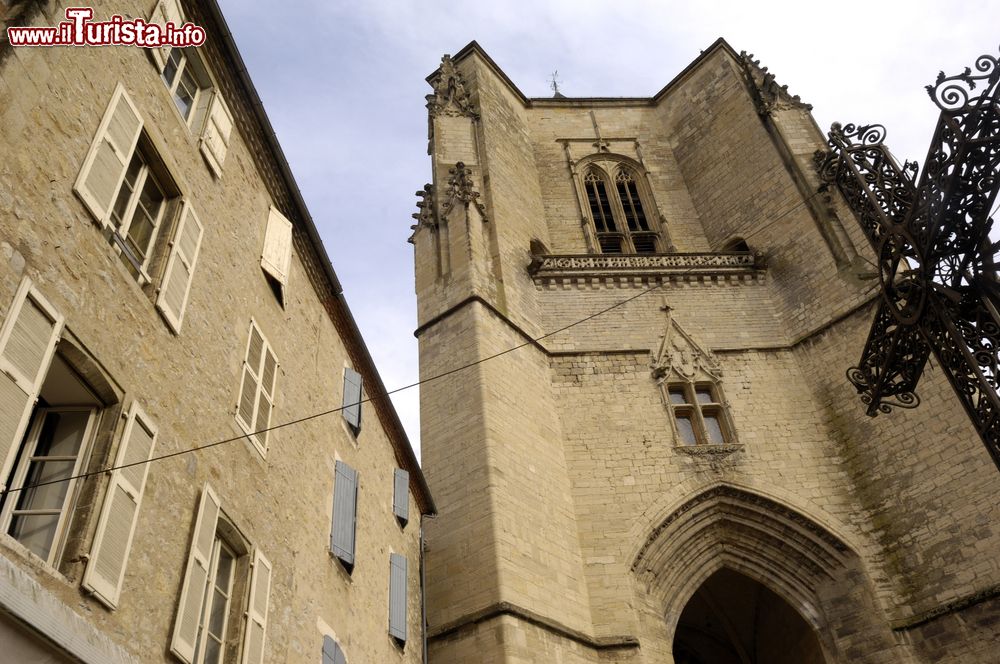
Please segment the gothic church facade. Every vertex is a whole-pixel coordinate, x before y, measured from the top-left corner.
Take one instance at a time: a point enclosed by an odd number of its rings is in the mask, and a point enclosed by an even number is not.
[[[1000,644],[1000,513],[996,506],[1000,477],[940,371],[931,365],[920,385],[921,406],[868,418],[844,372],[859,358],[879,294],[867,241],[839,194],[821,191],[812,156],[826,144],[806,105],[759,65],[719,39],[652,98],[528,99],[474,41],[432,73],[428,106],[433,182],[422,191],[413,236],[422,380],[471,364],[421,387],[423,466],[439,510],[427,536],[427,595],[430,662],[687,663],[988,662]]]

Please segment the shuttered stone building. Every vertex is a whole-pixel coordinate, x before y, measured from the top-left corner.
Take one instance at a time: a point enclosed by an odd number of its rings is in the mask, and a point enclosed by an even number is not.
[[[0,662],[131,662],[421,662],[422,654],[420,551],[422,517],[433,510],[430,494],[216,2],[149,2],[143,18],[202,26],[208,37],[204,46],[187,48],[15,48],[0,42],[0,481]],[[6,3],[7,25],[52,26],[65,18],[66,2]],[[99,3],[95,20],[136,12],[136,3]]]
[[[448,373],[421,388],[422,459],[441,514],[427,529],[429,660],[443,664],[586,663],[607,662],[749,664],[994,662],[1000,641],[1000,547],[999,474],[939,369],[931,363],[920,383],[921,406],[868,418],[844,372],[859,358],[879,295],[868,244],[840,195],[819,191],[812,154],[826,144],[806,105],[775,82],[773,76],[719,40],[651,98],[527,99],[475,42],[444,62],[429,78],[431,184],[422,191],[414,234],[421,378]]]

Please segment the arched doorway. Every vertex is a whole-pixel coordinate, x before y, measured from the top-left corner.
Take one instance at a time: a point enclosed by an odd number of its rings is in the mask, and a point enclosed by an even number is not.
[[[673,645],[674,664],[826,664],[820,642],[811,626],[785,600],[762,584],[744,575],[723,567],[714,573],[699,586],[686,605],[677,623]]]

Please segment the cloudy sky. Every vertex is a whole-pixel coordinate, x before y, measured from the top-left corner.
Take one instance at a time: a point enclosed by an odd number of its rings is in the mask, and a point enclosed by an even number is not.
[[[954,3],[920,0],[904,2],[715,2],[551,0],[520,1],[288,0],[278,4],[256,0],[221,0],[222,8],[301,189],[388,390],[417,380],[417,357],[411,245],[406,242],[416,199],[414,194],[431,176],[426,148],[425,77],[436,68],[443,53],[454,53],[475,38],[527,97],[551,96],[548,79],[558,69],[561,91],[568,96],[652,96],[720,35],[738,51],[750,51],[792,92],[813,105],[818,124],[825,129],[834,121],[885,124],[896,157],[923,160],[937,114],[924,89],[940,70],[956,74],[982,53],[996,54],[1000,43],[1000,3],[983,0]],[[418,390],[411,388],[392,397],[419,454]]]

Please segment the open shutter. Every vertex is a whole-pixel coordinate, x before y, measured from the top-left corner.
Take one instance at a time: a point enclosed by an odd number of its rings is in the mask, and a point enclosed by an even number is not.
[[[335,479],[333,512],[330,549],[332,553],[350,569],[354,566],[355,556],[356,507],[357,499],[357,472],[343,461],[337,461],[335,467]]]
[[[353,427],[356,433],[360,431],[361,425],[362,378],[360,374],[349,367],[346,367],[344,375],[344,385],[342,411],[344,419]]]
[[[409,498],[409,475],[408,471],[397,468],[394,473],[394,488],[393,511],[396,516],[404,526],[408,520]]]
[[[179,5],[178,0],[159,0],[150,17],[149,22],[155,24],[164,25],[168,22],[172,22],[175,28],[179,28],[184,22],[183,13]],[[148,49],[150,53],[161,72],[163,71],[170,47]]]
[[[137,403],[133,401],[114,463],[114,467],[127,466],[113,471],[99,518],[94,541],[82,583],[83,587],[94,593],[95,597],[112,609],[118,606],[126,566],[140,507],[149,466],[147,462],[152,455],[156,437],[156,429]]]
[[[242,374],[242,378],[236,415],[238,421],[248,433],[252,432],[255,422],[255,408],[259,386],[259,379],[260,365],[264,350],[264,339],[255,323],[251,321],[247,350]]]
[[[216,177],[221,177],[222,169],[226,156],[233,126],[232,115],[217,87],[213,94],[201,142],[201,150],[206,160]]]
[[[262,268],[282,285],[287,285],[291,259],[292,241],[292,223],[273,206],[271,206],[268,218],[261,261]]]
[[[118,83],[82,167],[73,189],[97,221],[105,226],[109,224],[109,211],[141,132],[142,121],[138,111],[122,84]]]
[[[206,586],[210,574],[209,567],[215,538],[220,507],[220,501],[210,486],[206,483],[201,499],[192,538],[187,566],[181,590],[179,605],[171,645],[171,651],[184,662],[191,663],[194,657]]]
[[[322,664],[346,664],[346,657],[344,651],[332,637],[326,635],[324,638],[322,656]]]
[[[407,559],[400,554],[390,553],[390,587],[389,610],[389,635],[402,642],[406,642],[407,602]]]
[[[193,275],[203,233],[203,226],[189,203],[185,201],[182,208],[178,225],[172,244],[163,279],[156,302],[156,306],[175,333],[180,331],[192,281]]]
[[[270,563],[258,549],[255,553],[250,583],[250,591],[242,664],[261,664],[263,660],[269,598],[269,592],[272,568]]]
[[[269,345],[265,345],[263,363],[260,375],[260,387],[257,402],[256,418],[254,430],[261,433],[256,434],[260,446],[266,452],[271,417],[274,400],[274,392],[277,369],[277,361],[273,352]]]
[[[63,318],[36,290],[29,279],[24,279],[17,291],[11,307],[0,331],[0,433],[0,489],[5,489],[9,473],[55,349],[63,324]]]

